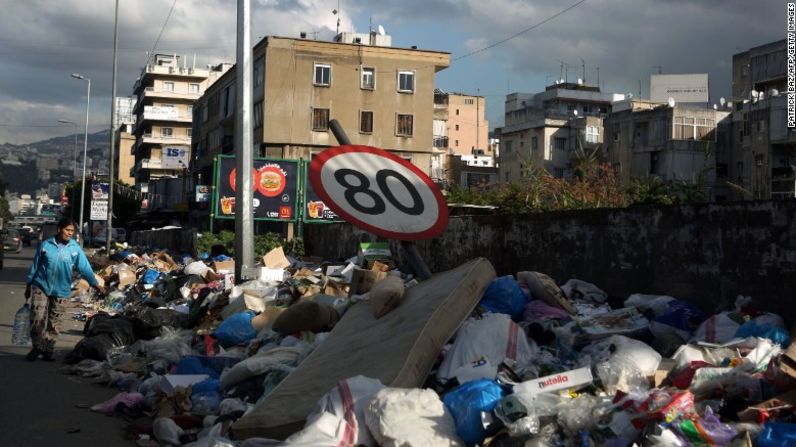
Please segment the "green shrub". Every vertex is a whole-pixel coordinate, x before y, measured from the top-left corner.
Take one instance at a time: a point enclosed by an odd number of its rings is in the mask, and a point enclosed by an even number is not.
[[[254,252],[255,260],[260,258],[269,251],[276,247],[281,245],[286,254],[297,256],[304,256],[304,250],[303,241],[299,239],[295,239],[292,241],[286,241],[279,233],[267,233],[255,235],[254,242]],[[210,253],[213,246],[218,245],[222,245],[230,256],[234,257],[235,249],[235,232],[224,230],[218,233],[204,233],[199,237],[198,242],[197,249],[200,254],[205,252]]]

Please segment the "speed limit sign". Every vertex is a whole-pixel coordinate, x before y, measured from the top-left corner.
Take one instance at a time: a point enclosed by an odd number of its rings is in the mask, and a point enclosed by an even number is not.
[[[309,177],[315,191],[332,210],[348,222],[380,236],[401,240],[416,240],[431,239],[444,231],[448,222],[448,212],[446,203],[440,191],[427,175],[414,165],[386,151],[368,146],[344,145],[339,147],[328,149],[315,156],[310,165]]]

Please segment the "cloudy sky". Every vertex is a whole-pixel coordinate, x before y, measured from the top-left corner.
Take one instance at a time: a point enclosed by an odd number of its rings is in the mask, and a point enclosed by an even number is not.
[[[732,54],[785,37],[785,2],[734,0],[251,0],[253,44],[265,35],[298,36],[301,31],[328,40],[334,33],[339,16],[341,31],[367,32],[369,26],[382,25],[392,37],[393,45],[451,52],[452,65],[437,75],[437,88],[486,96],[490,127],[502,124],[503,101],[507,92],[538,92],[564,73],[562,63],[570,81],[582,76],[584,64],[586,81],[595,84],[599,72],[600,86],[607,91],[649,95],[649,76],[661,68],[663,73],[709,73],[712,102],[723,96],[729,98]],[[112,63],[114,0],[0,0],[0,62],[0,142],[20,144],[72,133],[72,126],[58,123],[59,118],[74,121],[82,134],[85,116],[86,82],[70,78],[70,72],[92,78],[89,129],[92,133],[109,127]],[[236,0],[120,0],[117,95],[127,97],[157,40],[157,52],[185,54],[199,66],[226,61],[235,62]]]

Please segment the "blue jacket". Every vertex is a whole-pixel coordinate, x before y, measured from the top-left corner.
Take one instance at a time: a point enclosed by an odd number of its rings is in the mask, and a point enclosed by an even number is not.
[[[42,242],[39,246],[34,258],[33,263],[27,276],[26,283],[40,289],[48,296],[68,297],[71,293],[72,276],[73,268],[77,267],[79,274],[88,281],[91,286],[96,286],[98,283],[88,260],[82,249],[74,239],[70,239],[66,246],[59,247],[54,236]]]

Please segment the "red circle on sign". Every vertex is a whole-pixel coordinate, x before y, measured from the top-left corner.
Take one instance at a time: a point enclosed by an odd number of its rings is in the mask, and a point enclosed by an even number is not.
[[[284,191],[287,182],[285,175],[280,168],[273,166],[267,166],[260,169],[256,183],[256,188],[264,197],[275,197],[280,195]]]
[[[346,221],[377,235],[399,240],[424,240],[434,238],[444,231],[448,223],[448,209],[447,204],[439,189],[428,176],[413,164],[389,152],[375,147],[356,145],[345,145],[327,149],[315,156],[312,160],[309,171],[309,178],[315,191],[329,208]],[[425,184],[434,197],[437,210],[437,218],[433,225],[422,231],[409,233],[394,231],[375,226],[354,216],[344,208],[337,204],[326,190],[322,182],[321,175],[325,163],[339,155],[358,152],[372,154],[380,156],[396,162],[412,172],[415,176]]]
[[[230,173],[229,178],[229,184],[233,192],[236,192],[236,168],[233,168]],[[259,183],[258,171],[253,168],[252,171],[252,184],[253,182],[252,189],[253,191],[257,191],[257,186]]]

